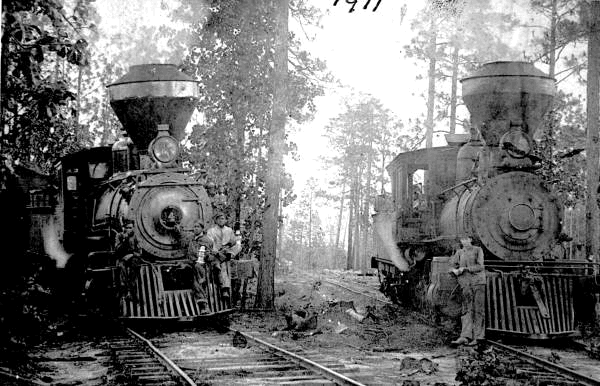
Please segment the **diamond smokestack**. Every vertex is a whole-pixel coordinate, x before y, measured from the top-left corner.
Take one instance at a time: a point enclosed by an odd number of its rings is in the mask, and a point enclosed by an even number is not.
[[[551,106],[553,98],[556,92],[555,81],[529,63],[525,62],[511,62],[504,61],[484,64],[481,68],[471,75],[461,80],[463,91],[463,98],[471,115],[472,124],[479,129],[487,145],[497,146],[501,136],[513,126],[521,126],[531,137],[543,122],[543,116]]]
[[[186,125],[190,119],[199,95],[197,81],[179,71],[175,65],[169,64],[145,64],[131,66],[129,72],[121,78],[108,86],[111,106],[128,134],[139,149],[145,150],[157,134],[157,125],[162,124],[169,124],[170,134],[179,141],[183,138]]]

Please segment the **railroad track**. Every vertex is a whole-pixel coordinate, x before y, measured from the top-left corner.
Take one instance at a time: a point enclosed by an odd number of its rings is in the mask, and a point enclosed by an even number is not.
[[[356,287],[358,286],[361,290],[357,290],[349,287],[347,284],[341,283],[336,280],[331,279],[327,278],[322,278],[321,280],[329,284],[337,286],[351,292],[374,300],[381,303],[390,305],[394,304],[388,300],[377,294],[378,290],[374,290],[373,288],[365,286],[359,283],[353,282],[352,281],[352,285]]]
[[[600,386],[600,370],[595,371],[595,368],[600,368],[598,361],[587,358],[586,350],[580,345],[572,344],[580,354],[580,359],[572,359],[565,364],[559,364],[543,358],[550,353],[555,353],[557,358],[566,357],[568,352],[560,348],[538,350],[540,353],[532,354],[521,349],[492,340],[487,340],[489,346],[493,348],[497,354],[501,355],[511,362],[516,371],[516,375],[521,379],[530,379],[534,384],[549,385],[589,385]],[[371,293],[374,289],[350,278],[345,278],[346,283],[341,283],[334,279],[321,277],[320,280],[344,289],[350,292],[364,296],[385,304],[394,304]],[[423,319],[429,323],[432,321]],[[588,361],[586,365],[581,364]]]
[[[304,351],[300,349],[279,347],[252,334],[231,330],[225,334],[214,331],[190,332],[167,335],[151,340],[134,331],[129,329],[127,338],[121,338],[110,343],[117,366],[121,369],[120,373],[125,378],[124,383],[139,385],[227,385],[238,384],[253,385],[276,384],[363,385],[362,381],[352,378],[358,371],[347,367],[316,352]]]
[[[110,346],[115,363],[120,369],[119,374],[126,379],[119,380],[125,384],[174,386],[183,385],[197,385],[191,377],[171,360],[149,340],[131,329],[127,329],[127,336],[117,338],[110,342]]]
[[[316,275],[309,272],[305,272],[306,276],[312,276],[315,280],[319,280],[328,284],[336,286],[348,291],[376,301],[383,304],[391,305],[395,304],[390,301],[380,292],[378,287],[369,286],[358,281],[347,278],[343,278],[343,282],[333,278],[320,275]],[[350,283],[355,288],[351,288],[348,283]]]
[[[512,364],[516,368],[516,372],[519,378],[533,380],[536,384],[551,385],[577,385],[600,386],[600,379],[592,377],[580,371],[577,371],[557,363],[555,363],[510,345],[506,345],[496,341],[488,340],[487,343],[495,350],[505,356]]]

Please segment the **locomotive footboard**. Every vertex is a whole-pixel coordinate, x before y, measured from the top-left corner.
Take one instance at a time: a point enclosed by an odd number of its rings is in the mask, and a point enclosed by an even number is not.
[[[191,289],[173,289],[165,288],[165,274],[161,266],[141,265],[137,274],[134,290],[130,298],[120,296],[120,317],[128,319],[169,319],[190,320],[198,317],[231,311],[230,299],[222,296],[218,285],[212,276],[205,267],[206,281],[203,286],[207,296],[208,307],[207,313],[202,313],[195,300]]]
[[[193,267],[168,263],[164,264],[157,264],[153,263],[131,267],[133,280],[129,286],[121,285],[121,272],[119,267],[100,268],[88,270],[87,289],[86,295],[91,306],[101,306],[97,311],[106,312],[119,318],[133,320],[167,320],[190,321],[197,318],[232,312],[231,296],[223,296],[222,289],[218,282],[215,271],[209,272],[210,268],[204,267],[204,274],[205,280],[202,287],[206,296],[206,306],[201,309],[193,289]],[[231,295],[228,289],[225,295]],[[226,273],[230,275],[229,266]]]
[[[536,339],[549,339],[578,335],[578,325],[576,316],[577,298],[581,296],[578,282],[586,276],[585,272],[590,269],[585,263],[567,262],[546,264],[542,262],[534,265],[510,265],[497,263],[486,270],[486,334],[510,337],[508,336]],[[373,258],[373,266],[378,268],[381,289],[392,301],[407,306],[420,307],[424,305],[438,317],[459,319],[460,315],[461,290],[455,276],[448,273],[448,257],[437,257],[429,264],[424,264],[421,270],[399,271],[389,259]],[[427,287],[426,293],[417,289]]]
[[[486,301],[486,332],[491,333],[498,333],[504,335],[513,335],[541,339],[574,335],[576,330],[573,296],[574,278],[569,276],[557,274],[537,274],[533,276],[525,277],[519,273],[507,273],[487,272]]]

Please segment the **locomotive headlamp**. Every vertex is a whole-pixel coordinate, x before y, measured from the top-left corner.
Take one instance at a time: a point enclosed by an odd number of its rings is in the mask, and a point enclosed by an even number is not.
[[[527,134],[523,130],[519,129],[512,129],[503,135],[500,141],[500,148],[505,150],[511,157],[516,158],[523,158],[527,156],[531,153],[532,149],[531,140]]]
[[[180,225],[183,217],[183,212],[178,206],[168,205],[161,211],[159,219],[160,224],[166,229],[170,230],[175,229],[176,226]]]
[[[179,145],[177,141],[173,136],[169,135],[169,126],[161,123],[158,127],[158,135],[149,145],[148,152],[157,163],[159,167],[168,167],[172,166],[176,160],[179,152]]]
[[[178,151],[178,145],[176,141],[173,137],[169,136],[164,136],[156,139],[153,144],[151,151],[154,158],[163,163],[168,163],[172,162],[176,159]]]

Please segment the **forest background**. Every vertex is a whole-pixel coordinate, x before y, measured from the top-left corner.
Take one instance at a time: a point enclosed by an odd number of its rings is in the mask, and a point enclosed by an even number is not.
[[[223,198],[222,209],[244,226],[248,249],[263,242],[265,209],[277,207],[268,204],[269,156],[273,123],[278,117],[273,107],[283,105],[285,133],[284,172],[278,174],[281,195],[278,201],[277,262],[288,261],[301,267],[366,269],[373,250],[371,215],[377,197],[389,191],[389,179],[384,167],[401,151],[445,144],[444,134],[468,131],[468,115],[461,100],[459,79],[486,62],[496,60],[527,60],[557,79],[559,94],[544,129],[537,135],[538,151],[546,157],[544,172],[569,209],[583,205],[585,197],[585,172],[587,45],[590,27],[589,2],[568,0],[434,0],[425,2],[292,0],[281,2],[250,0],[157,0],[151,1],[31,0],[3,3],[2,54],[2,155],[11,161],[49,173],[56,158],[80,148],[114,143],[120,135],[120,126],[109,105],[105,86],[123,75],[131,64],[163,62],[174,63],[199,80],[202,95],[185,139],[185,164],[195,172],[203,172]],[[284,17],[287,76],[285,95],[277,95],[278,34]],[[289,11],[281,17],[272,5],[285,4]]]

